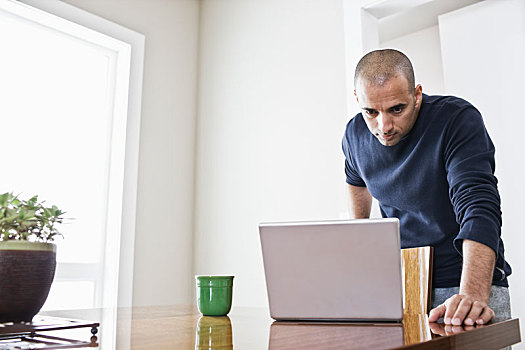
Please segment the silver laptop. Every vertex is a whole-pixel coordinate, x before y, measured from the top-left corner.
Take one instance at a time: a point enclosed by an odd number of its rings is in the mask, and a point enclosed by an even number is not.
[[[399,232],[399,219],[364,219],[339,221],[287,223],[263,223],[259,226],[271,318],[278,320],[345,321],[372,321],[401,322],[403,314],[403,300]]]

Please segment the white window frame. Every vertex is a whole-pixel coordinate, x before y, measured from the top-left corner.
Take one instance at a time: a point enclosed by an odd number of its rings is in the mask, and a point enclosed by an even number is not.
[[[108,36],[130,45],[119,50],[131,49],[131,62],[121,62],[125,55],[119,55],[118,69],[130,69],[129,81],[117,81],[117,84],[129,84],[128,95],[117,97],[127,100],[127,121],[117,121],[117,123],[127,123],[125,129],[124,142],[113,142],[111,158],[112,164],[111,168],[110,191],[108,203],[108,231],[120,232],[120,237],[112,236],[106,237],[106,244],[104,289],[102,307],[127,306],[132,306],[134,247],[138,169],[142,84],[144,57],[145,36],[102,18],[57,0],[22,0],[18,1],[8,0],[12,3],[31,11],[33,7]],[[113,218],[121,219],[109,221]],[[114,277],[118,275],[118,282]],[[124,164],[119,164],[122,159]],[[122,124],[117,126],[122,128]]]

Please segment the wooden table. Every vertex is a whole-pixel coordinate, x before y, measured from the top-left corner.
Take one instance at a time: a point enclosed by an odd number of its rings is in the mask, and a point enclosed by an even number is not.
[[[99,321],[101,325],[101,331],[98,335],[98,342],[101,349],[244,349],[270,349],[274,350],[295,349],[444,349],[497,349],[520,342],[519,320],[515,319],[476,328],[464,329],[460,327],[445,327],[439,324],[429,324],[426,315],[405,315],[403,323],[398,325],[385,324],[313,323],[275,322],[269,317],[268,309],[235,307],[227,317],[202,317],[193,305],[165,306],[124,308],[112,310],[103,309],[93,310],[78,310],[44,313],[49,315]],[[91,335],[88,330],[76,330],[77,336],[83,336],[88,340]]]

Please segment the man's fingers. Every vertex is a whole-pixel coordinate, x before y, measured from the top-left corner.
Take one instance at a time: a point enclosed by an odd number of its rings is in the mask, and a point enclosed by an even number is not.
[[[476,321],[477,324],[479,325],[483,325],[488,323],[494,316],[494,312],[490,307],[486,306],[480,316]]]
[[[459,304],[461,301],[461,296],[456,294],[445,301],[446,311],[445,310],[444,320],[445,324],[451,324],[452,322],[453,317],[455,314]]]
[[[474,325],[479,318],[483,311],[486,306],[486,304],[479,301],[473,301],[471,309],[467,317],[464,321],[464,324],[470,326]]]
[[[430,311],[428,320],[430,321],[428,322],[436,322],[439,318],[444,317],[446,309],[445,305],[443,304],[440,305]]]
[[[467,326],[480,325],[487,324],[494,316],[493,310],[487,306],[486,302],[477,301],[473,301],[472,298],[456,294],[448,299],[442,304],[430,311],[428,321],[431,322],[435,322],[443,317],[445,325],[459,326],[463,324]],[[448,330],[445,326],[445,332],[458,330]]]
[[[462,325],[464,320],[469,313],[473,304],[471,300],[467,298],[462,298],[462,299],[458,305],[451,322],[454,326],[458,326]]]

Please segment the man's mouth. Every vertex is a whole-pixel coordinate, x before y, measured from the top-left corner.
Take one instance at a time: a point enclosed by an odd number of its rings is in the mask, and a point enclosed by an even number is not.
[[[396,134],[394,133],[386,134],[378,133],[377,135],[381,138],[386,141],[391,141],[389,140],[393,139]]]

